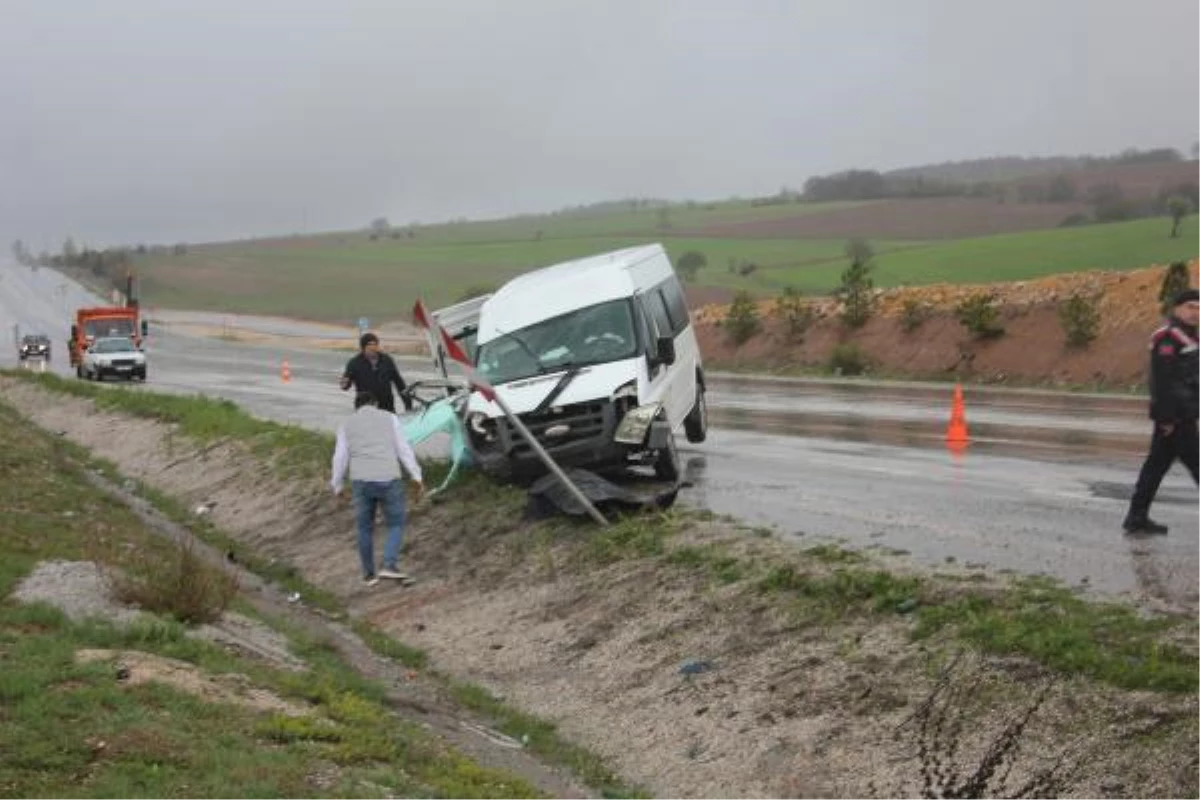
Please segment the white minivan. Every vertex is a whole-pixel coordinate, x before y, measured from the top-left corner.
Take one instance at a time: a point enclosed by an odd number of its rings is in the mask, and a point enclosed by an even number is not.
[[[559,465],[602,471],[636,465],[652,465],[659,478],[677,481],[680,467],[673,436],[682,429],[691,443],[704,441],[707,431],[704,376],[699,350],[682,288],[662,245],[651,244],[588,257],[529,272],[511,280],[482,303],[473,342],[476,367]],[[495,403],[476,393],[469,400],[466,421],[474,456],[485,471],[520,479],[541,475],[546,469]]]

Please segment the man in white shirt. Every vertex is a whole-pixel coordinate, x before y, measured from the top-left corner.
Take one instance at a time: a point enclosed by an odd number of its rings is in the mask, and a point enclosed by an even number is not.
[[[424,491],[421,468],[396,416],[378,408],[376,397],[367,391],[356,394],[354,414],[339,427],[332,465],[331,488],[336,496],[341,494],[348,469],[356,508],[358,543],[364,582],[374,586],[380,577],[409,581],[409,577],[398,568],[405,514],[405,494],[401,479],[401,464],[420,492]],[[373,543],[376,508],[383,507],[387,530],[382,568],[376,574]]]

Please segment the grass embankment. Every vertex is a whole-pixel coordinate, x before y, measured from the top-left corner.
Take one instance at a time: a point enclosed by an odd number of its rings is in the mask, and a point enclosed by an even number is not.
[[[80,452],[64,441],[33,428],[9,406],[0,402],[0,508],[4,508],[5,530],[0,540],[0,732],[0,794],[7,796],[298,796],[531,796],[534,790],[517,778],[484,769],[436,743],[414,725],[397,719],[385,708],[383,687],[360,678],[322,642],[292,636],[292,651],[309,665],[303,673],[275,669],[188,636],[185,626],[165,616],[146,615],[126,628],[100,617],[73,622],[48,604],[18,604],[11,595],[21,579],[41,561],[110,558],[109,570],[125,566],[124,553],[158,554],[169,561],[173,545],[145,528],[131,511],[88,482]],[[77,655],[87,648],[119,651],[118,659],[172,658],[185,665],[171,671],[192,670],[219,683],[234,675],[300,709],[295,715],[214,701],[165,681],[119,680],[113,659],[83,661]]]
[[[677,544],[678,534],[703,515],[677,510],[663,515],[627,518],[580,541],[578,557],[599,564],[628,559],[656,559],[663,569],[695,571],[714,583],[737,584],[784,605],[804,624],[826,623],[850,616],[903,615],[912,620],[910,635],[915,639],[937,638],[966,643],[987,652],[1018,655],[1066,675],[1078,675],[1126,689],[1196,693],[1199,674],[1196,653],[1172,642],[1174,632],[1194,628],[1194,620],[1169,616],[1148,617],[1128,606],[1085,599],[1047,579],[1018,579],[1007,585],[978,585],[931,574],[901,574],[882,569],[858,553],[826,548],[799,551],[786,563],[769,563],[737,555],[722,543],[703,547]],[[279,462],[284,470],[319,476],[326,467],[330,443],[327,435],[255,419],[228,402],[93,386],[46,375],[19,375],[52,390],[90,397],[102,408],[175,423],[200,445],[225,436],[245,442],[254,452],[269,453],[276,447],[292,448]],[[472,475],[455,491],[455,512],[466,519],[483,508],[511,507],[514,519],[522,501],[520,493]],[[543,523],[525,539],[577,540],[566,523]],[[413,652],[403,656],[413,664],[424,658]]]
[[[200,448],[232,440],[268,462],[279,477],[292,480],[324,476],[334,441],[328,434],[254,418],[227,400],[160,394],[79,382],[51,375],[16,371],[3,374],[32,381],[53,391],[91,400],[98,409],[177,425],[179,433]],[[509,707],[479,687],[453,679],[429,669],[427,654],[384,634],[365,621],[355,619],[350,624],[363,641],[378,654],[422,671],[443,684],[460,705],[487,718],[502,732],[525,743],[534,752],[553,763],[567,767],[585,783],[612,797],[637,797],[644,793],[615,775],[603,759],[559,736],[552,724]],[[77,456],[110,478],[136,485],[137,492],[167,517],[180,524],[207,543],[224,551],[234,551],[240,565],[288,591],[300,594],[309,605],[319,608],[335,619],[347,619],[345,604],[331,593],[307,581],[293,565],[252,552],[205,517],[196,516],[184,503],[146,484],[125,479],[115,465],[56,439],[55,446],[75,450]],[[481,478],[468,477],[465,484],[495,502],[499,493],[511,496]],[[429,484],[441,482],[448,467],[438,461],[422,465]]]

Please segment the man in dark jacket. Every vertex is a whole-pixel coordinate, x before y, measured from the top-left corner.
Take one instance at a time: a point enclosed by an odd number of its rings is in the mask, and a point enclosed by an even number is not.
[[[1150,415],[1155,424],[1149,453],[1141,470],[1124,526],[1126,533],[1167,534],[1167,527],[1152,520],[1147,514],[1163,478],[1177,457],[1182,461],[1196,481],[1200,483],[1197,470],[1198,446],[1197,416],[1200,399],[1198,392],[1198,371],[1200,356],[1197,346],[1197,324],[1200,319],[1200,292],[1190,288],[1174,297],[1172,314],[1167,323],[1152,334],[1150,346]]]
[[[413,405],[412,399],[404,393],[406,385],[393,359],[379,349],[379,338],[374,334],[369,332],[362,335],[360,339],[360,353],[350,359],[347,364],[340,385],[343,392],[352,386],[356,387],[356,392],[368,392],[375,396],[380,409],[395,413],[395,401],[392,391],[392,384],[400,394],[406,410],[411,412]]]

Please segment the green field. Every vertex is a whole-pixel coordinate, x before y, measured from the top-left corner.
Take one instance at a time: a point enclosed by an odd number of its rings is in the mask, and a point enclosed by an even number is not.
[[[424,227],[416,238],[370,240],[361,232],[257,242],[239,242],[195,247],[185,255],[154,254],[139,258],[143,301],[152,306],[275,314],[344,322],[363,316],[380,321],[405,317],[418,295],[435,306],[453,302],[473,287],[494,287],[516,274],[563,260],[649,242],[662,242],[673,259],[692,249],[705,253],[709,264],[699,274],[696,286],[728,290],[747,289],[760,296],[775,295],[789,284],[814,295],[833,290],[846,263],[841,239],[750,239],[681,237],[653,231],[657,212],[650,210],[568,215]],[[877,256],[876,285],[882,287],[947,282],[981,282],[1028,279],[1056,273],[1090,269],[1127,269],[1197,256],[1197,221],[1194,215],[1185,221],[1179,238],[1169,238],[1167,218],[933,242],[872,240]],[[816,212],[831,205],[749,206],[723,203],[715,210],[672,208],[672,230],[696,225],[701,216],[712,222]],[[759,269],[746,277],[736,273],[730,264],[755,263]],[[529,236],[529,230],[543,230],[541,240]]]
[[[1173,239],[1167,236],[1170,220],[1154,218],[1129,222],[1003,235],[954,241],[887,254],[879,258],[877,280],[881,285],[920,284],[935,282],[979,282],[1025,280],[1051,274],[1092,269],[1129,269],[1197,257],[1198,219],[1194,215],[1181,224],[1181,236]]]
[[[756,206],[744,201],[723,201],[670,207],[666,212],[667,229],[659,228],[663,220],[657,208],[627,209],[604,211],[570,211],[544,215],[531,215],[492,220],[471,221],[429,225],[419,227],[419,240],[426,243],[531,242],[541,232],[543,239],[579,238],[617,236],[657,236],[669,234],[672,230],[685,231],[718,224],[762,221],[821,213],[865,205],[874,201],[851,201],[816,203],[785,203]],[[356,234],[335,233],[318,237],[332,243]],[[399,226],[402,242],[406,226]]]
[[[699,284],[770,291],[781,284],[770,275],[774,270],[801,269],[805,263],[840,261],[844,244],[841,240],[775,240],[693,239],[648,236],[590,237],[471,244],[380,241],[372,243],[361,236],[330,247],[282,243],[277,246],[233,245],[198,249],[184,256],[164,256],[147,261],[142,268],[144,303],[168,307],[217,309],[243,313],[255,312],[344,321],[363,315],[380,320],[405,314],[418,294],[434,305],[450,303],[471,286],[494,286],[531,268],[638,244],[661,241],[674,259],[691,248],[705,252],[710,264],[701,274]],[[742,278],[728,271],[728,259],[752,261],[760,266],[761,277]],[[880,248],[898,246],[902,243],[876,243]]]

